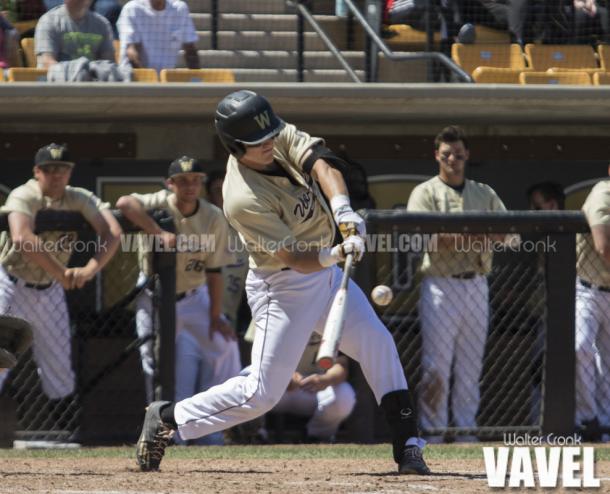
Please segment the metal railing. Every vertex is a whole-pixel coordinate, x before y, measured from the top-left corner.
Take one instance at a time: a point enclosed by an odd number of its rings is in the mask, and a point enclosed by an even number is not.
[[[298,18],[297,23],[297,32],[298,36],[297,43],[297,54],[298,58],[297,65],[297,72],[298,82],[304,82],[305,61],[304,60],[305,43],[304,26],[304,20],[306,20],[316,32],[329,50],[338,61],[349,76],[353,82],[361,83],[362,82],[338,49],[319,24],[311,14],[307,6],[310,0],[296,0],[296,4]],[[288,1],[289,5],[294,2]]]
[[[449,70],[462,82],[473,82],[472,77],[467,73],[452,60],[443,53],[434,51],[428,52],[416,52],[400,54],[396,54],[387,46],[357,7],[352,0],[344,0],[350,12],[363,28],[372,42],[384,55],[388,59],[394,61],[409,61],[424,60],[435,61],[446,67]],[[367,76],[367,80],[371,82],[376,82],[377,77],[375,69],[371,69],[371,73]],[[428,45],[430,45],[431,29],[428,25]],[[429,18],[429,12],[426,17]]]
[[[393,335],[409,380],[419,401],[420,414],[431,419],[423,428],[424,434],[449,436],[474,434],[481,438],[494,439],[507,432],[570,434],[575,430],[576,391],[575,373],[576,355],[576,235],[590,231],[582,212],[524,212],[410,213],[403,210],[366,210],[368,253],[358,267],[355,278],[367,295],[378,284],[388,285],[394,290],[394,299],[390,305],[378,308],[379,315]],[[433,378],[443,361],[426,359],[425,342],[435,335],[433,354],[442,352],[439,348],[451,349],[449,338],[461,315],[470,322],[462,340],[456,340],[466,353],[475,352],[481,379],[471,376],[470,384],[458,388],[465,396],[457,403],[476,402],[478,408],[476,427],[459,426],[451,423],[441,427],[438,413],[446,413],[435,403],[438,384]],[[455,266],[460,250],[448,249],[439,242],[436,246],[413,249],[415,237],[433,238],[440,233],[460,233],[475,239],[477,234],[521,234],[521,245],[493,250],[493,265],[487,275],[437,277],[422,273],[420,267],[424,255],[432,251],[431,266]],[[442,304],[436,304],[434,282],[448,290]],[[482,306],[487,318],[472,318]],[[451,393],[457,393],[457,382],[449,381]],[[477,333],[479,338],[478,353],[474,350]],[[443,388],[443,399],[447,400],[447,390]],[[449,398],[455,406],[456,395]],[[409,237],[411,243],[404,243],[404,237]]]

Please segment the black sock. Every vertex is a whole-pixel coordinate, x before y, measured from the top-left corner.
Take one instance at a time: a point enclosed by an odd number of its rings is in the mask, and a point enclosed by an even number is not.
[[[174,415],[175,404],[176,403],[172,402],[161,408],[160,412],[160,416],[163,422],[168,425],[175,429],[177,428],[177,423],[176,423]]]
[[[383,396],[380,405],[384,412],[392,433],[393,453],[395,461],[399,464],[403,455],[406,441],[411,437],[419,437],[419,432],[417,426],[417,422],[414,405],[408,389],[390,392]]]

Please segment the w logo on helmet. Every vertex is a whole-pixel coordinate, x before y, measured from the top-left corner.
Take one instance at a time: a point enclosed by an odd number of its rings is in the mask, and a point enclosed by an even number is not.
[[[264,129],[270,126],[271,120],[268,111],[265,111],[253,117],[261,129]]]

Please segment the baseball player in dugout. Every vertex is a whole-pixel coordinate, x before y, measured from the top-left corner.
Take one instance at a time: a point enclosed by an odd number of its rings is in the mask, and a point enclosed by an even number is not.
[[[222,313],[223,283],[221,269],[235,262],[233,254],[228,252],[229,227],[221,210],[200,198],[205,176],[201,162],[185,156],[172,162],[169,168],[166,182],[167,188],[151,194],[134,194],[119,198],[117,206],[127,218],[148,234],[161,236],[163,244],[177,249],[176,270],[176,348],[175,399],[179,401],[223,382],[239,373],[241,364],[235,332]],[[137,299],[136,327],[140,339],[152,334],[153,308],[151,290],[145,289]],[[140,347],[148,401],[153,401],[153,381],[154,365],[153,344],[151,340]],[[157,208],[166,209],[173,215],[176,234],[162,230],[145,210]],[[141,283],[152,274],[150,253],[141,247],[140,254]],[[203,439],[202,444],[222,444],[222,432]]]
[[[157,401],[148,406],[137,448],[137,459],[142,471],[157,470],[169,440],[176,428],[183,438],[196,438],[252,419],[272,409],[284,394],[313,331],[321,332],[334,296],[341,282],[342,272],[336,265],[351,254],[357,262],[365,253],[365,225],[363,219],[352,210],[341,173],[336,167],[342,165],[320,138],[313,137],[280,119],[265,98],[251,91],[242,90],[227,95],[217,106],[215,123],[219,138],[230,154],[223,190],[225,216],[239,234],[249,253],[249,271],[246,286],[248,300],[256,326],[250,375],[233,377],[223,384],[178,402]],[[358,361],[377,401],[384,410],[392,432],[394,458],[401,474],[430,474],[422,454],[425,442],[419,437],[414,407],[400,360],[392,336],[379,319],[358,286],[350,281],[345,326],[339,346],[341,352]],[[335,224],[345,235],[338,245],[333,246]],[[330,208],[326,205],[323,195],[329,200]]]
[[[610,427],[610,178],[605,178],[593,187],[582,208],[591,230],[591,234],[578,234],[577,241],[576,331],[576,421],[583,434],[584,439],[589,441],[610,440],[609,434],[602,435],[600,425]],[[607,172],[610,176],[610,165]]]
[[[480,399],[479,380],[481,372],[489,318],[488,286],[486,276],[492,269],[492,254],[487,242],[517,241],[515,237],[502,235],[439,234],[437,251],[425,253],[421,267],[424,277],[421,287],[419,308],[422,336],[422,391],[419,395],[420,424],[423,430],[448,428],[449,418],[450,378],[453,370],[453,388],[451,392],[451,408],[455,427],[471,429],[476,427],[476,415]],[[465,169],[469,154],[468,144],[464,133],[459,127],[449,126],[442,130],[435,138],[435,158],[439,166],[439,175],[416,186],[409,197],[407,210],[415,212],[428,211],[450,213],[469,211],[505,211],[505,206],[492,188],[487,185],[465,178]],[[473,441],[477,438],[467,433],[457,438],[462,441]],[[430,435],[428,441],[441,442],[442,436]]]
[[[119,246],[121,230],[108,205],[87,190],[68,185],[75,162],[71,161],[66,146],[51,144],[40,148],[35,156],[34,177],[10,193],[1,211],[8,212],[9,231],[0,234],[0,314],[21,317],[31,324],[33,335],[33,352],[44,392],[52,401],[66,398],[74,392],[75,380],[72,364],[69,318],[64,290],[80,289],[98,273],[110,260]],[[70,256],[76,236],[76,232],[46,232],[34,234],[37,212],[48,209],[80,212],[99,236],[99,248],[85,266],[66,268]]]

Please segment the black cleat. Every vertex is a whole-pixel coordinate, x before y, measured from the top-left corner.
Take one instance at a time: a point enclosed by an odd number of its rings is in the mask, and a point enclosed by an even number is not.
[[[136,458],[141,471],[158,471],[160,463],[164,455],[166,448],[174,433],[174,429],[170,426],[162,421],[160,414],[161,409],[171,403],[167,401],[155,401],[147,407],[141,434],[137,443],[137,447]]]
[[[426,464],[423,455],[422,449],[415,445],[410,446],[406,446],[399,464],[398,470],[399,474],[424,475],[430,475],[431,471]]]

